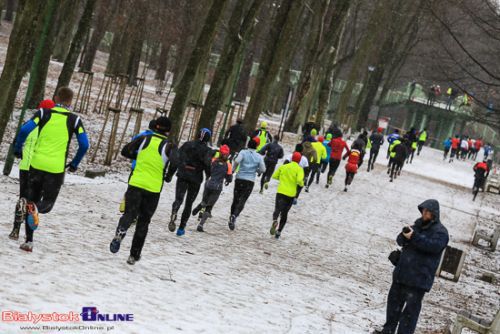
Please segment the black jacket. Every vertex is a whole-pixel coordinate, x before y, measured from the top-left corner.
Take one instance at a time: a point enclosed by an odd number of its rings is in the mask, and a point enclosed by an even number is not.
[[[247,134],[244,128],[241,124],[235,124],[229,128],[225,134],[223,144],[227,144],[232,152],[238,152],[243,149],[246,143],[247,138]]]
[[[396,161],[402,163],[404,162],[408,155],[408,150],[409,150],[405,144],[403,143],[401,143],[392,148],[392,152],[395,152],[395,156],[392,158]]]
[[[302,129],[303,136],[304,138],[310,135],[312,130],[315,129],[320,130],[314,122],[308,122],[306,123],[305,123]]]
[[[232,168],[229,162],[221,159],[213,159],[211,166],[211,173],[210,177],[206,182],[206,189],[221,191],[225,180],[229,184],[232,180]]]
[[[419,211],[426,209],[430,210],[434,215],[434,220],[425,224],[421,218],[417,219],[412,227],[414,231],[410,240],[406,239],[401,232],[398,236],[397,241],[398,245],[402,246],[402,252],[398,263],[393,272],[393,278],[394,282],[408,286],[430,291],[433,284],[436,271],[439,264],[442,252],[446,247],[449,241],[448,230],[440,223],[440,212],[438,200],[431,199],[425,201],[418,206]]]
[[[365,154],[365,150],[366,148],[367,142],[363,137],[361,134],[352,144],[351,146],[351,150],[357,149],[356,150],[360,151],[362,156]]]
[[[178,151],[174,159],[172,159],[167,174],[171,177],[177,170],[177,177],[185,179],[192,182],[201,183],[203,182],[203,172],[205,172],[207,179],[210,175],[211,161],[213,154],[213,150],[206,145],[208,144],[199,140],[185,142]]]
[[[259,153],[265,156],[264,160],[267,162],[273,163],[277,163],[279,159],[283,158],[284,154],[283,148],[279,145],[279,143],[274,141],[274,142],[266,144],[266,145],[262,147],[258,153]]]
[[[381,145],[383,145],[384,139],[383,135],[381,133],[375,132],[373,133],[372,133],[369,139],[371,143],[371,150],[376,151],[378,151],[379,150]]]

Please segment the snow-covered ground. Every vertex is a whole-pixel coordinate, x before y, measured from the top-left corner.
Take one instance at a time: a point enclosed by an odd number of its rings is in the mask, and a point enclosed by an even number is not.
[[[433,290],[425,298],[418,333],[440,333],[454,318],[457,311],[465,309],[486,317],[492,317],[500,305],[499,286],[477,280],[482,272],[494,272],[498,277],[500,262],[499,254],[471,248],[468,243],[477,224],[491,229],[498,221],[500,212],[498,195],[480,194],[477,202],[472,202],[470,191],[436,182],[418,175],[440,176],[450,183],[468,184],[472,162],[441,163],[438,151],[425,148],[422,155],[394,183],[389,182],[384,168],[385,158],[381,156],[374,172],[367,173],[363,170],[357,175],[349,192],[342,192],[344,170],[341,165],[332,189],[324,189],[325,175],[319,185],[314,184],[309,194],[303,193],[297,206],[293,207],[281,240],[277,241],[269,236],[276,186],[274,182],[263,196],[255,189],[233,232],[227,229],[228,208],[232,197],[232,186],[225,190],[214,210],[214,216],[203,234],[195,231],[195,221],[191,220],[185,236],[180,238],[166,230],[175,184],[166,184],[159,207],[151,225],[141,261],[132,267],[126,264],[132,233],[127,236],[118,255],[111,254],[108,248],[119,217],[118,205],[126,186],[126,173],[90,180],[77,176],[68,177],[53,212],[41,217],[40,227],[36,233],[34,253],[30,254],[18,250],[19,243],[8,239],[18,187],[15,178],[1,176],[0,181],[0,209],[3,214],[0,225],[0,261],[2,281],[0,288],[0,310],[44,313],[73,311],[80,313],[83,306],[96,306],[101,313],[134,313],[134,322],[104,323],[118,333],[221,333],[367,333],[371,328],[384,322],[385,300],[390,283],[392,266],[387,259],[389,252],[396,248],[394,238],[404,225],[412,223],[418,216],[417,205],[427,198],[437,198],[442,206],[442,220],[449,230],[452,245],[467,251],[466,267],[458,283],[437,278]],[[0,322],[0,333],[37,333],[41,331],[20,330],[20,323]]]
[[[102,313],[134,313],[134,322],[106,322],[103,329],[62,331],[80,333],[175,333],[365,333],[384,322],[385,300],[391,280],[392,266],[386,257],[396,246],[394,239],[404,225],[412,223],[418,216],[417,205],[427,198],[436,198],[441,202],[442,221],[449,229],[452,245],[468,252],[465,268],[458,284],[439,278],[426,298],[417,333],[440,333],[454,318],[457,311],[465,309],[489,319],[500,307],[500,258],[498,254],[470,247],[469,242],[476,226],[490,230],[499,225],[500,205],[498,195],[480,194],[476,202],[471,202],[472,162],[458,161],[452,164],[442,161],[441,152],[425,147],[421,156],[405,167],[402,177],[390,184],[385,173],[384,147],[375,170],[367,174],[363,167],[348,193],[341,191],[345,169],[341,166],[332,189],[324,189],[325,177],[307,193],[302,194],[298,205],[293,207],[281,240],[275,241],[269,235],[276,183],[262,196],[255,189],[233,232],[226,228],[233,185],[224,191],[203,234],[195,232],[195,221],[191,219],[186,235],[180,239],[166,229],[173,197],[174,183],[165,185],[158,210],[151,225],[141,261],[132,267],[126,264],[133,228],[125,240],[120,253],[114,255],[109,252],[109,244],[119,219],[118,206],[126,187],[128,162],[120,158],[109,168],[107,177],[90,180],[80,176],[85,169],[99,167],[104,154],[100,150],[95,165],[85,158],[78,175],[68,175],[54,210],[41,218],[40,229],[35,233],[35,251],[31,255],[18,250],[19,243],[8,239],[18,190],[15,168],[10,177],[0,176],[0,279],[0,311],[47,313],[58,312],[82,312],[82,307],[95,306]],[[143,124],[147,124],[156,107],[163,105],[164,97],[154,96],[154,82],[151,73],[147,77],[143,102],[146,112]],[[20,329],[31,324],[0,321],[0,333],[52,333],[58,330]],[[94,149],[104,116],[82,115]],[[93,96],[97,95],[106,63],[106,55],[99,52],[96,60]],[[47,96],[51,95],[56,83],[61,63],[50,62]],[[4,159],[18,116],[16,112],[0,148],[0,161]],[[10,25],[2,23],[0,34],[0,59],[4,59]],[[497,284],[489,284],[477,279],[483,272],[493,272],[497,278]],[[26,88],[27,76],[21,86],[16,105],[20,106]],[[269,121],[272,132],[276,132],[280,118],[274,117]],[[287,152],[293,147],[293,135],[285,134]],[[101,322],[79,322],[75,325],[103,326]],[[76,74],[72,87],[77,91],[80,75]],[[76,324],[52,323],[59,326]]]

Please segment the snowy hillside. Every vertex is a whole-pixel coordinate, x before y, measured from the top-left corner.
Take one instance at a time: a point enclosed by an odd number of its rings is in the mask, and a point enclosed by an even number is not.
[[[233,232],[226,227],[233,186],[225,189],[203,234],[195,231],[195,221],[191,219],[185,236],[180,238],[167,231],[167,224],[174,193],[174,182],[165,186],[158,210],[151,225],[141,261],[132,267],[126,264],[132,233],[127,236],[120,252],[115,256],[108,251],[119,216],[118,205],[125,190],[127,174],[123,172],[95,180],[69,175],[52,213],[41,217],[40,227],[36,233],[34,253],[19,251],[19,243],[8,239],[18,187],[15,177],[0,177],[0,209],[3,214],[0,226],[0,253],[1,261],[0,310],[43,313],[81,311],[84,306],[96,306],[101,313],[133,313],[134,322],[105,322],[116,333],[340,333],[365,333],[385,321],[385,302],[391,279],[392,266],[386,256],[396,248],[395,237],[405,224],[411,224],[419,215],[417,205],[425,199],[436,198],[441,202],[442,222],[449,229],[452,245],[467,251],[466,267],[458,283],[437,278],[433,290],[425,298],[417,333],[440,333],[454,318],[457,311],[465,309],[490,319],[500,306],[499,286],[477,280],[481,273],[491,271],[499,275],[500,254],[470,248],[469,241],[476,225],[492,229],[500,214],[499,196],[480,194],[477,202],[472,202],[468,187],[471,183],[471,162],[458,162],[451,166],[440,161],[440,152],[426,148],[393,184],[389,182],[385,170],[385,157],[381,156],[375,170],[368,174],[364,169],[356,176],[349,192],[342,192],[344,172],[342,163],[332,188],[324,189],[325,174],[319,185],[313,184],[309,194],[303,193],[297,206],[293,207],[281,239],[277,241],[269,235],[276,185],[273,181],[263,196],[255,189]],[[20,326],[31,324],[1,322],[0,333],[37,333],[41,331],[21,330]],[[456,186],[433,181],[436,176]],[[105,328],[88,333],[107,332]],[[70,322],[51,325],[75,325]],[[104,323],[90,323],[96,327]]]

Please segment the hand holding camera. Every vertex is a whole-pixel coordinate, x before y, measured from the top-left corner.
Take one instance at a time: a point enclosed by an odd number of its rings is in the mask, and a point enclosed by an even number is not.
[[[413,234],[413,229],[411,227],[407,226],[405,226],[402,231],[403,235],[406,239],[410,240]]]

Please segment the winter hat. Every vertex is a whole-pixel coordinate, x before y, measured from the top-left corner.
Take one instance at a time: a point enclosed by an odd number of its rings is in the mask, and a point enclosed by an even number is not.
[[[303,150],[303,145],[299,143],[300,144],[296,144],[295,148],[295,152],[297,152],[301,153]]]
[[[199,141],[206,142],[210,141],[211,136],[212,134],[210,130],[206,128],[202,128],[200,131]]]
[[[316,136],[318,132],[317,131],[317,130],[313,128],[310,133],[311,136]]]
[[[266,129],[268,125],[269,124],[265,121],[262,121],[261,123],[261,127],[262,129]]]
[[[230,148],[226,145],[222,145],[219,150],[221,154],[221,155],[226,156],[228,156],[230,153]]]
[[[154,119],[150,121],[148,127],[151,130],[155,130],[156,124],[156,119],[155,121]]]
[[[330,133],[329,132],[326,136],[326,140],[331,140],[332,138],[332,134]]]
[[[382,127],[378,127],[377,131],[378,133],[382,133],[383,132],[383,128]]]
[[[302,157],[301,153],[297,152],[294,152],[292,155],[292,161],[298,163],[300,163]]]
[[[51,109],[55,107],[55,102],[49,99],[47,99],[42,101],[41,101],[38,106],[38,108],[49,109]]]
[[[170,131],[171,127],[171,122],[168,117],[166,117],[162,116],[155,120],[155,129],[159,131],[159,132],[166,133]]]
[[[260,144],[260,139],[259,137],[255,137],[251,139],[248,143],[248,148],[252,149],[256,149]]]
[[[323,141],[324,143],[324,137],[323,136],[319,136],[318,139],[318,141],[322,143]]]

